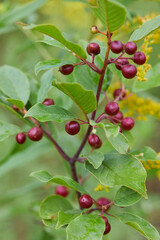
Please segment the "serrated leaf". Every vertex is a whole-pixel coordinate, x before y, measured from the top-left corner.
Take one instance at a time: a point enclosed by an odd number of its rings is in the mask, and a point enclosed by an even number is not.
[[[70,210],[68,211],[64,211],[66,212],[59,211],[58,215],[58,219],[56,227],[56,229],[62,228],[61,227],[66,225],[68,224],[76,218],[81,215],[82,211],[80,210]]]
[[[1,122],[0,120],[0,141],[2,141],[9,137],[10,136],[15,135],[21,131],[19,127],[15,125],[5,122]]]
[[[95,169],[99,168],[101,165],[104,159],[104,153],[103,155],[100,151],[96,150],[95,151],[87,156],[86,155],[87,160],[91,163],[89,164],[92,164]]]
[[[159,15],[154,18],[146,22],[138,29],[133,32],[129,40],[130,41],[136,41],[134,42],[138,41],[142,40],[142,39],[151,33],[156,30],[160,27],[160,15]]]
[[[22,101],[9,98],[9,99],[6,100],[20,109],[22,109],[24,107],[24,103]]]
[[[100,19],[100,20],[104,26],[105,27],[107,27],[108,31],[112,32],[120,28],[123,24],[125,20],[127,12],[125,6],[115,1],[109,0],[100,0],[99,3],[98,7],[96,7],[92,8],[93,11],[96,17]]]
[[[54,59],[52,60],[47,60],[39,62],[35,65],[35,73],[37,76],[39,72],[43,70],[46,70],[55,68],[67,63],[69,62],[65,62],[62,60],[58,59]]]
[[[53,105],[47,106],[41,103],[37,103],[39,104],[36,104],[28,110],[29,111],[24,115],[25,118],[30,116],[33,117],[39,121],[42,122],[52,121],[61,122],[71,119],[74,119],[75,117],[74,115],[67,110],[58,106]]]
[[[129,188],[123,186],[123,187],[120,188],[117,192],[114,200],[114,204],[121,207],[126,207],[134,204],[139,201],[142,197],[141,195]]]
[[[51,219],[57,217],[58,212],[61,211],[72,210],[73,208],[69,201],[66,199],[60,196],[56,195],[51,195],[43,200],[40,206],[40,214],[41,218],[46,219]]]
[[[146,187],[145,186],[146,175],[147,175],[145,170],[142,164],[134,157],[130,154],[125,154],[113,153],[115,152],[104,155],[104,160],[102,164],[98,169],[94,169],[94,167],[87,161],[85,164],[87,170],[91,172],[100,182],[100,183],[109,187],[120,186],[124,186],[134,190],[147,199]]]
[[[55,86],[57,88],[72,99],[80,108],[85,114],[91,113],[92,112],[96,109],[97,105],[97,102],[94,94],[93,91],[87,90],[82,87],[83,86],[78,83],[63,83],[55,81],[53,82],[53,86]]]
[[[69,50],[75,54],[81,57],[82,59],[86,59],[86,54],[82,48],[78,45],[65,39],[61,32],[60,32],[58,28],[57,28],[53,25],[39,25],[35,26],[30,26],[26,28],[30,29],[35,30],[51,37],[56,40],[62,44]]]
[[[104,233],[105,227],[104,220],[99,216],[95,215],[91,215],[87,214],[89,215],[83,215],[79,217],[78,217],[71,222],[66,229],[67,235],[67,240],[75,240],[79,239],[80,240],[90,240],[92,239],[97,240],[101,240],[103,236],[103,231]]]
[[[144,219],[138,216],[134,215],[130,213],[122,213],[120,214],[116,214],[115,217],[117,218],[122,222],[132,227],[133,228],[149,240],[159,240],[160,238],[160,236],[157,230],[148,222]]]

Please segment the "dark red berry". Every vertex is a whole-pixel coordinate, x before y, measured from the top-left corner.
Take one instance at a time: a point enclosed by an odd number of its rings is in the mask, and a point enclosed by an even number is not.
[[[54,105],[54,101],[51,99],[46,99],[43,101],[43,105],[49,106],[50,105]]]
[[[114,121],[118,123],[120,121],[123,119],[123,113],[120,111],[114,116]],[[117,119],[116,121],[115,119]],[[117,120],[119,120],[117,121]]]
[[[117,54],[122,52],[123,50],[123,45],[121,41],[112,41],[110,45],[111,50],[112,52]]]
[[[96,43],[90,43],[89,45],[88,43],[87,50],[88,54],[90,55],[95,54],[93,55],[98,55],[100,52],[100,46]]]
[[[130,130],[134,127],[135,123],[133,119],[129,117],[127,117],[123,118],[123,120],[121,122],[121,127],[125,130]]]
[[[122,133],[122,129],[120,128],[119,127],[119,132]]]
[[[119,111],[119,105],[115,102],[110,102],[106,105],[105,110],[105,112],[109,115],[114,115],[118,113]]]
[[[102,206],[104,206],[110,203],[110,200],[109,199],[104,197],[99,197],[101,198],[97,199],[97,203]]]
[[[79,199],[79,203],[82,208],[90,208],[93,204],[93,203],[92,199],[89,195],[86,194],[82,195]]]
[[[115,89],[113,93],[113,97],[116,98],[120,96],[122,92],[122,89],[118,88],[120,89]],[[122,100],[126,95],[126,94],[124,91],[123,93],[119,100]]]
[[[130,79],[136,76],[137,72],[137,68],[133,65],[131,64],[127,64],[129,65],[124,65],[122,68],[122,73],[125,78]]]
[[[71,64],[67,64],[59,67],[59,71],[64,75],[68,75],[72,73],[74,68],[75,67]]]
[[[19,109],[17,106],[13,105],[12,106],[13,110],[18,111]]]
[[[105,230],[103,234],[106,235],[107,234],[111,231],[111,227],[109,223],[106,225],[106,226]]]
[[[139,65],[143,65],[146,61],[146,57],[144,53],[142,52],[136,52],[134,55],[133,59],[135,63]]]
[[[118,59],[116,64],[115,62],[116,69],[117,68],[119,70],[121,70],[123,65],[129,64],[129,61],[126,59]]]
[[[58,196],[59,195],[63,197],[67,197],[69,193],[68,189],[67,188],[67,187],[60,185],[56,187],[55,192]]]
[[[106,226],[108,223],[108,219],[106,217],[102,216],[103,221],[104,220]]]
[[[16,136],[16,140],[18,144],[23,144],[24,143],[26,139],[26,135],[22,132],[23,133],[18,133]]]
[[[80,130],[80,124],[76,121],[71,121],[67,122],[67,124],[65,125],[65,129],[68,134],[72,135],[76,135]]]
[[[125,52],[130,55],[134,54],[137,50],[137,46],[136,43],[132,42],[127,42],[125,45]]]
[[[102,144],[102,142],[100,138],[95,134],[91,134],[90,136],[89,134],[88,141],[88,142],[90,145],[91,146],[96,149],[100,148]]]
[[[28,137],[33,141],[38,141],[43,137],[43,133],[41,129],[38,127],[35,127],[31,128],[28,132]]]

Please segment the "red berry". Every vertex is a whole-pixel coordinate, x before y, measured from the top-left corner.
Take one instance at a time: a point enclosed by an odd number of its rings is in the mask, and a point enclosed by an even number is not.
[[[18,144],[23,144],[24,143],[26,139],[26,135],[22,132],[23,133],[18,133],[16,136],[16,140]]]
[[[64,75],[68,75],[72,73],[74,68],[75,67],[71,64],[67,64],[59,67],[59,71]]]
[[[104,206],[110,203],[110,200],[104,197],[99,197],[101,198],[97,199],[97,203],[102,206]]]
[[[106,226],[105,230],[103,234],[106,235],[107,234],[111,231],[111,227],[109,223],[106,225]]]
[[[119,111],[119,105],[115,102],[110,102],[106,105],[105,110],[105,112],[109,115],[114,115],[118,113]]]
[[[90,136],[89,134],[88,141],[88,142],[90,145],[91,146],[96,149],[100,148],[102,144],[102,142],[100,138],[95,134],[91,134]]]
[[[115,118],[119,121],[114,120],[116,119],[113,120],[118,123],[120,121],[123,119],[123,114],[120,110],[114,117]]]
[[[142,52],[136,52],[134,55],[133,59],[135,63],[139,65],[143,65],[146,61],[146,57],[144,53]]]
[[[67,187],[60,185],[56,187],[55,192],[58,196],[59,195],[63,197],[67,197],[69,193],[68,189],[67,188]]]
[[[137,72],[137,68],[133,65],[131,64],[127,64],[129,65],[124,65],[122,68],[122,73],[125,78],[130,79],[136,76]]]
[[[134,54],[137,50],[137,46],[136,43],[132,42],[127,42],[125,45],[125,52],[130,55]]]
[[[43,133],[41,129],[38,127],[35,127],[31,128],[28,132],[28,137],[33,141],[38,141],[43,137]]]
[[[76,135],[80,130],[80,124],[76,121],[69,121],[71,122],[67,122],[66,126],[65,124],[65,129],[68,134],[72,135]]]
[[[121,122],[121,127],[125,130],[130,130],[134,127],[135,123],[133,119],[129,117],[127,117],[123,118],[123,120]]]
[[[92,199],[89,195],[86,194],[82,195],[79,199],[79,203],[82,208],[90,208],[93,204],[93,203]]]
[[[89,45],[88,43],[87,50],[88,54],[90,55],[95,54],[93,55],[98,55],[100,52],[100,46],[96,43],[90,43]]]
[[[102,216],[103,221],[104,220],[106,226],[108,223],[108,219],[106,217]]]
[[[122,133],[122,129],[120,128],[119,127],[119,132]]]
[[[123,65],[129,64],[129,61],[126,59],[118,59],[117,62],[119,63],[115,63],[116,68],[119,70],[121,70]]]
[[[19,109],[17,106],[13,105],[12,106],[13,110],[18,111]]]
[[[122,42],[118,41],[112,41],[110,45],[111,50],[112,52],[117,54],[122,52],[123,50],[123,46]]]
[[[120,89],[115,89],[113,93],[113,97],[116,98],[120,96],[122,92],[122,89],[118,88]],[[118,100],[122,100],[126,95],[125,91],[124,93],[123,91],[122,97]]]
[[[49,106],[50,105],[54,105],[54,101],[51,99],[46,99],[43,101],[43,105]]]

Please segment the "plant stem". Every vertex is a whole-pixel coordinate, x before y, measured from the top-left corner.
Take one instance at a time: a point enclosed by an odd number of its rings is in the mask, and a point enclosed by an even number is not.
[[[74,181],[79,182],[78,179],[77,172],[76,171],[75,162],[70,162],[71,172],[72,170],[72,176]],[[81,195],[79,191],[78,193],[76,190],[77,198],[79,199]]]

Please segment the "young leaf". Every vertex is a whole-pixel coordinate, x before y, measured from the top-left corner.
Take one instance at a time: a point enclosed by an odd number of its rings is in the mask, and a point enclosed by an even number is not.
[[[78,239],[89,240],[93,239],[94,240],[101,240],[103,236],[103,233],[105,229],[105,225],[104,220],[99,216],[95,215],[91,215],[87,214],[89,215],[82,215],[76,218],[70,223],[66,229],[67,235],[67,240],[73,240]]]
[[[159,15],[154,18],[146,22],[139,28],[133,32],[129,40],[130,41],[136,41],[134,42],[138,41],[142,40],[142,39],[151,33],[156,30],[160,27],[160,15]]]
[[[160,238],[160,236],[157,230],[148,222],[144,219],[138,216],[134,215],[130,213],[122,213],[120,214],[116,214],[115,217],[117,218],[122,222],[132,227],[133,228],[149,240],[159,240]]]
[[[86,155],[87,160],[91,163],[89,164],[92,164],[95,169],[99,168],[101,165],[104,159],[104,156],[100,151],[96,150],[91,154],[90,153],[87,157]]]
[[[15,135],[21,131],[18,126],[5,122],[1,122],[0,120],[0,141],[2,141],[9,137],[10,136]]]
[[[42,122],[51,121],[62,122],[66,120],[73,119],[75,118],[75,116],[67,110],[58,106],[53,105],[47,106],[41,103],[37,103],[39,104],[36,104],[28,110],[24,117],[29,117],[29,116],[33,117],[39,121]]]
[[[81,109],[85,114],[91,113],[92,112],[96,109],[97,105],[97,102],[94,94],[93,91],[87,90],[82,87],[79,83],[63,83],[55,81],[53,82],[53,86],[55,86],[57,88],[72,99]]]
[[[76,218],[81,215],[82,211],[80,210],[70,210],[68,211],[64,211],[66,212],[60,211],[59,211],[58,215],[58,219],[56,227],[56,229],[62,228],[61,227],[68,224]]]
[[[30,91],[29,86],[29,82],[25,74],[17,68],[5,65],[5,66],[0,67],[0,80],[1,78],[0,85],[0,90],[9,98],[22,101],[24,104],[24,106],[27,102],[29,98]]]
[[[92,8],[93,11],[96,17],[100,19],[100,20],[104,26],[105,27],[107,27],[107,30],[110,32],[112,32],[120,28],[123,24],[125,20],[127,12],[125,6],[115,1],[109,0],[100,0],[99,3],[98,7],[96,7]]]
[[[67,63],[69,62],[65,62],[59,59],[55,59],[53,60],[49,60],[38,62],[35,66],[35,73],[37,76],[39,72],[43,70],[54,69],[52,68],[58,67]]]
[[[142,197],[141,195],[129,188],[123,186],[123,187],[120,188],[117,192],[114,200],[114,204],[121,207],[126,207],[134,204],[139,201]]]
[[[145,198],[147,199],[146,186],[145,188],[146,173],[145,169],[144,169],[142,164],[134,157],[130,154],[125,154],[125,155],[113,152],[108,154],[104,155],[104,160],[102,164],[98,169],[94,169],[94,167],[87,161],[85,165],[88,171],[89,171],[99,180],[101,184],[106,185],[109,187],[120,186],[125,186],[137,192]]]
[[[86,54],[82,48],[80,46],[65,39],[60,31],[53,25],[39,25],[35,26],[30,26],[26,28],[28,29],[32,29],[42,33],[51,37],[56,40],[62,44],[69,50],[73,53],[77,55],[83,59],[86,59]]]

